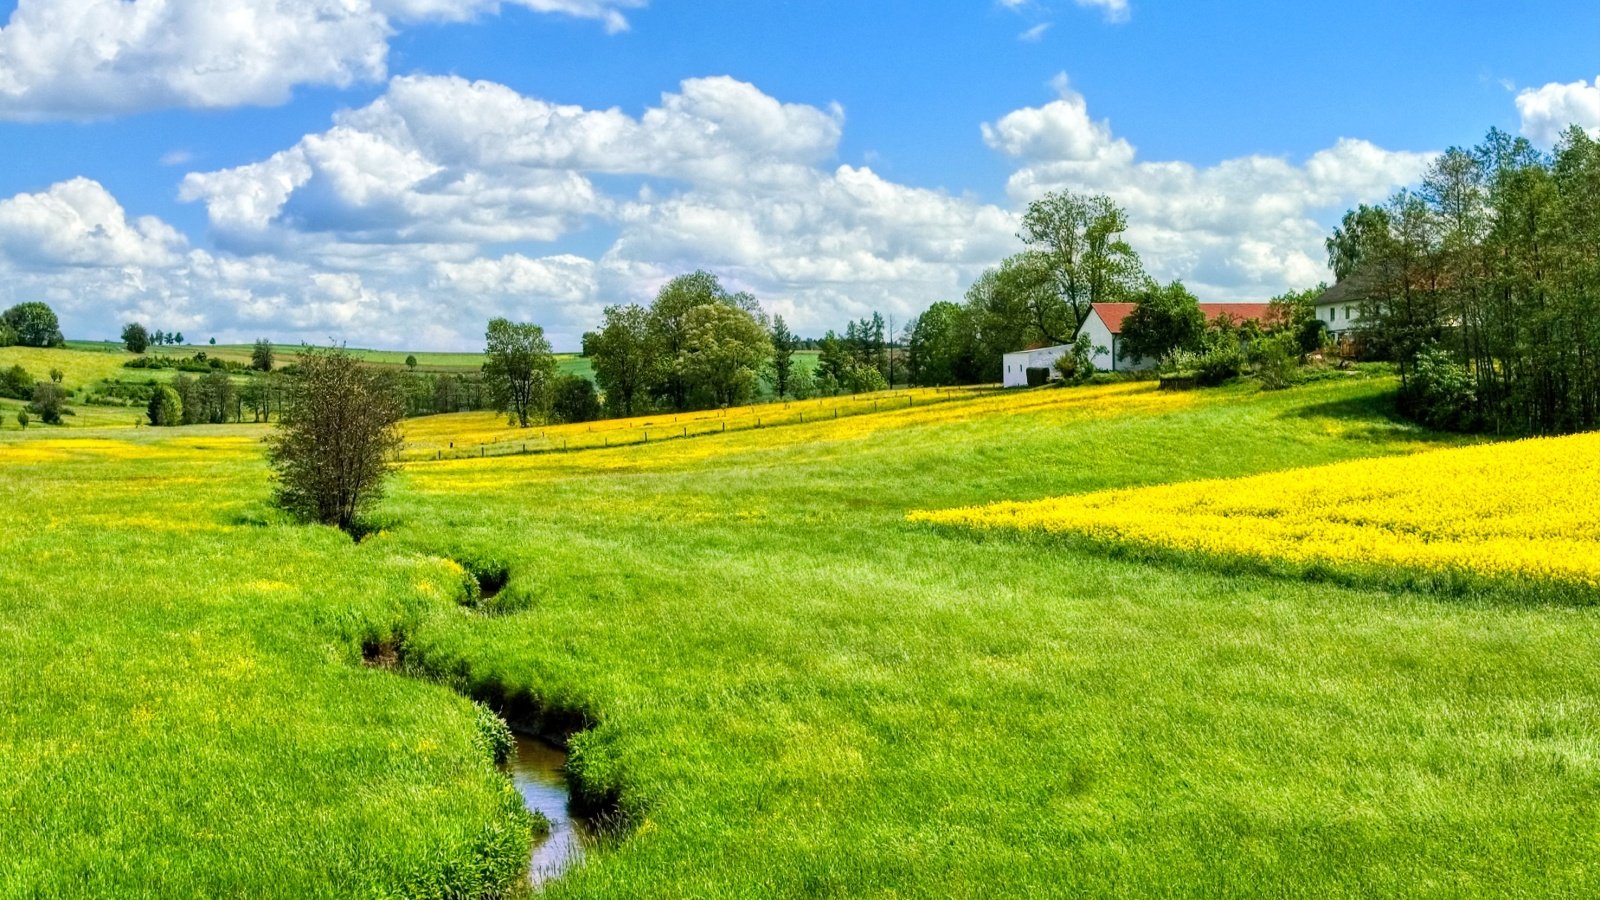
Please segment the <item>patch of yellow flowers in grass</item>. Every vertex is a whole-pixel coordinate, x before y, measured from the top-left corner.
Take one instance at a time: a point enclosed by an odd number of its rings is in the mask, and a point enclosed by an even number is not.
[[[594,448],[594,452],[496,456],[492,449],[483,461],[474,457],[408,467],[409,479],[423,490],[441,491],[486,490],[581,473],[654,470],[688,467],[721,458],[854,441],[919,428],[987,428],[995,417],[1023,416],[1048,425],[1127,415],[1153,414],[1197,403],[1197,392],[1159,391],[1154,381],[1099,386],[1002,391],[990,388],[951,394],[952,399],[925,403],[920,399],[873,413],[811,417],[790,427],[732,428],[698,437],[692,427],[689,440],[652,437],[649,444],[613,442],[611,449]]]
[[[956,387],[907,389],[677,413],[671,412],[583,423],[522,428],[508,424],[505,414],[483,412],[440,415],[410,420],[403,426],[408,456],[423,459],[440,451],[459,453],[489,446],[489,455],[506,450],[505,444],[539,451],[599,448],[813,422],[961,401],[997,392],[992,387]]]
[[[1167,550],[1292,564],[1397,568],[1429,575],[1468,575],[1551,583],[1588,589],[1600,588],[1600,432],[1561,438],[1528,440],[1329,465],[1230,480],[1216,480],[912,514],[911,521],[976,528],[1066,534]]]

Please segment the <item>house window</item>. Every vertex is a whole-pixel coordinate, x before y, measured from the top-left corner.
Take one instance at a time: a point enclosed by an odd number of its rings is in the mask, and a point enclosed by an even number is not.
[[[1345,319],[1347,322],[1351,320],[1352,316],[1352,307],[1346,305],[1345,310]]]

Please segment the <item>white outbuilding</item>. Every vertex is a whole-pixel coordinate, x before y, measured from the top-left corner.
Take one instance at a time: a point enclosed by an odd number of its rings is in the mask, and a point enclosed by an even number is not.
[[[1059,379],[1060,375],[1055,368],[1055,362],[1072,350],[1070,345],[1060,345],[1006,353],[1003,358],[1003,382],[1005,387],[1021,387],[1029,385],[1028,369],[1043,369],[1047,374],[1043,377],[1047,380]]]

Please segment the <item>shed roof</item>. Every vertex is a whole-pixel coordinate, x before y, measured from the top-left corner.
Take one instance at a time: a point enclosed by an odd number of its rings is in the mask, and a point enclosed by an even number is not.
[[[1224,315],[1231,315],[1236,321],[1265,321],[1271,318],[1273,311],[1270,303],[1248,302],[1199,303],[1198,306],[1209,324]],[[1137,303],[1094,303],[1092,308],[1113,335],[1121,334],[1124,321],[1135,309]]]

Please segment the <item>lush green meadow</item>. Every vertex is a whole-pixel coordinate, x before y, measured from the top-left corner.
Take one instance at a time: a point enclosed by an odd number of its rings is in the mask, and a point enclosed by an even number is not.
[[[365,542],[283,521],[272,509],[257,428],[3,433],[0,478],[9,509],[0,530],[0,719],[0,894],[248,895],[469,894],[510,877],[524,861],[525,833],[460,691],[587,720],[571,762],[587,792],[619,796],[627,833],[545,890],[551,897],[1437,895],[1587,895],[1600,887],[1588,857],[1600,819],[1592,801],[1600,776],[1600,625],[1592,608],[1348,586],[1108,556],[1076,545],[952,532],[906,521],[907,512],[1240,475],[1433,449],[1451,443],[1391,417],[1392,381],[1357,377],[1265,394],[1252,385],[1168,395],[1147,384],[1056,390],[609,450],[408,464]],[[464,608],[462,574],[448,559],[511,573],[486,611]],[[412,677],[362,666],[361,645],[400,638]]]

